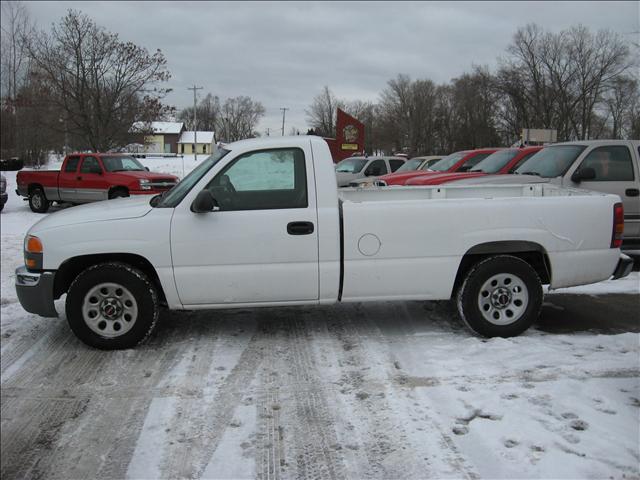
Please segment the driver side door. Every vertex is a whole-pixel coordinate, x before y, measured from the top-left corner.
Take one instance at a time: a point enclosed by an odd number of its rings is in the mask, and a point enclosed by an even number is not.
[[[250,152],[240,155],[219,171],[206,187],[217,201],[219,211],[193,214],[188,205],[179,205],[174,212],[171,229],[171,248],[175,281],[181,302],[184,306],[243,304],[262,304],[317,301],[319,297],[317,216],[315,196],[315,182],[311,160],[311,152],[296,148],[283,148]]]

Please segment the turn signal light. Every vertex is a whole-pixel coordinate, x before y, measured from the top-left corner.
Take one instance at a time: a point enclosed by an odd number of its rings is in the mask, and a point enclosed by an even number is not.
[[[622,244],[623,239],[624,225],[624,212],[622,203],[615,203],[613,211],[613,227],[611,243],[611,248],[620,248]]]
[[[43,251],[43,246],[41,240],[37,237],[33,236],[29,236],[27,239],[25,251],[29,253],[42,253]]]

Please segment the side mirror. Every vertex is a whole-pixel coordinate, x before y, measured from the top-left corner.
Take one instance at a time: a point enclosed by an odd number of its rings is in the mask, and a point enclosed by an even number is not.
[[[596,173],[594,169],[590,167],[584,167],[574,172],[571,178],[572,182],[576,183],[580,183],[581,181],[590,180],[596,180]]]
[[[200,191],[191,205],[191,211],[195,213],[206,213],[221,210],[217,203],[212,194],[209,190],[205,189],[205,190]]]
[[[376,167],[369,167],[365,172],[365,176],[379,176],[380,174],[380,168]]]
[[[144,167],[146,171],[150,171],[149,167]]]
[[[471,168],[471,166],[463,166],[458,169],[458,172],[466,172],[470,170]]]

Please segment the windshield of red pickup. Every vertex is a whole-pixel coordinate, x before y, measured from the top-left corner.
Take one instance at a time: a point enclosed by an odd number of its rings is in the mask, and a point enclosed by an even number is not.
[[[132,171],[144,171],[145,169],[143,165],[139,161],[132,157],[128,156],[101,156],[102,161],[105,168],[109,172]]]
[[[505,150],[493,153],[483,160],[476,164],[474,168],[470,171],[479,171],[490,174],[497,173],[515,157],[520,152],[517,150]]]
[[[443,172],[448,170],[452,167],[465,156],[469,152],[456,152],[445,157],[427,169],[434,171],[438,171]]]
[[[537,153],[524,163],[516,170],[515,174],[523,174],[536,175],[545,178],[553,178],[564,175],[569,168],[580,154],[586,147],[581,145],[560,145],[546,147]]]

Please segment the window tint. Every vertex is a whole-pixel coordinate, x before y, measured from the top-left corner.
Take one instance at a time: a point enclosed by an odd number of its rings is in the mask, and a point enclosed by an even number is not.
[[[305,162],[303,150],[295,148],[251,152],[241,156],[219,173],[207,187],[211,191],[222,211],[271,209],[304,208],[308,207]]]
[[[596,177],[593,181],[634,181],[634,177],[632,162],[629,150],[626,146],[619,145],[617,146],[605,146],[597,148],[590,152],[584,160],[579,168],[593,168],[596,173]]]
[[[74,173],[78,170],[77,169],[80,159],[80,157],[69,157],[65,166],[64,172],[70,173]]]
[[[543,178],[552,178],[564,175],[569,168],[586,147],[582,145],[559,145],[546,147],[534,155],[517,169],[516,173],[523,174],[537,175]]]
[[[508,173],[512,173],[523,164],[530,158],[537,153],[538,153],[538,151],[534,151],[529,153],[523,157],[519,160],[517,162],[511,169]]]
[[[390,167],[392,172],[394,172],[396,171],[406,163],[402,160],[398,160],[392,159],[390,160],[389,161]]]
[[[376,160],[372,161],[366,169],[364,173],[371,176],[378,176],[383,175],[388,173],[387,167],[385,161],[380,159],[381,160]]]
[[[465,161],[464,165],[463,163],[463,168],[467,168],[467,169],[474,166],[486,158],[490,155],[492,154],[489,153],[483,153],[476,155],[469,159]]]
[[[85,157],[83,161],[81,166],[80,173],[95,173],[99,171],[102,172],[102,170],[98,161],[96,157]]]
[[[499,151],[487,156],[484,160],[477,163],[473,169],[473,171],[481,171],[485,173],[495,173],[501,170],[506,165],[519,153],[518,150],[502,150],[504,151]]]

